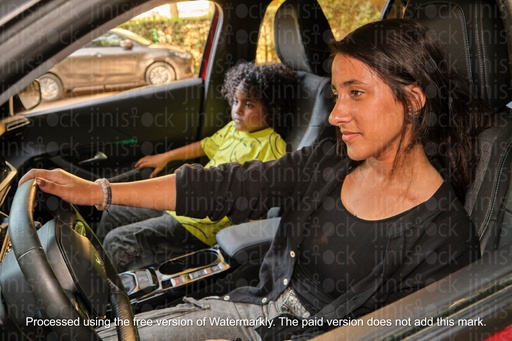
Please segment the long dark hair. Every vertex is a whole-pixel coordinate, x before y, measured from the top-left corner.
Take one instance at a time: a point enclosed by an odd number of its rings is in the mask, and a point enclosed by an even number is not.
[[[357,59],[367,65],[392,89],[395,99],[404,106],[404,121],[411,123],[411,143],[404,145],[405,125],[402,134],[402,140],[395,163],[402,162],[417,144],[421,144],[433,165],[437,167],[445,178],[449,180],[459,199],[464,202],[466,191],[473,178],[478,160],[477,134],[486,126],[488,110],[475,96],[475,92],[470,88],[468,80],[461,77],[449,66],[442,49],[435,39],[435,34],[416,21],[401,19],[390,19],[367,24],[357,29],[340,41],[331,44],[332,55],[341,54]],[[426,97],[425,105],[418,111],[410,113],[410,107],[418,107],[407,88],[411,84],[422,89]],[[340,141],[340,153],[346,153],[346,146]]]

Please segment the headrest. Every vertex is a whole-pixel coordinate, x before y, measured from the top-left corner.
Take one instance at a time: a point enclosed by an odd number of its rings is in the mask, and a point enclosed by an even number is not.
[[[491,107],[496,110],[504,109],[506,105],[511,99],[511,74],[508,55],[507,36],[500,13],[499,8],[495,2],[486,0],[478,1],[456,0],[411,0],[407,5],[404,17],[410,19],[417,19],[436,33],[438,39],[444,47],[450,64],[461,74],[468,77],[480,97],[488,102]]]
[[[313,73],[322,76],[330,75],[330,66],[329,59],[330,53],[328,45],[334,38],[328,22],[323,13],[321,8],[316,1],[298,0],[289,0],[279,7],[275,17],[274,28],[276,51],[282,63],[287,65],[295,70]]]

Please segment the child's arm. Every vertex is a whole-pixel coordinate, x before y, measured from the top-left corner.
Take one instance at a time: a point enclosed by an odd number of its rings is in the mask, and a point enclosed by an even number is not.
[[[200,141],[175,149],[159,154],[146,156],[137,161],[135,165],[135,169],[150,168],[155,168],[150,175],[150,179],[154,177],[163,170],[167,163],[171,161],[180,160],[192,159],[204,156],[205,153],[201,145]]]

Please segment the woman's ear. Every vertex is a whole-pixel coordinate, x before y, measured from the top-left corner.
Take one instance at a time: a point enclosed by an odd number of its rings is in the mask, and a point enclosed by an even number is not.
[[[419,86],[415,85],[410,85],[406,87],[410,94],[410,105],[413,112],[417,112],[421,110],[424,106],[426,101],[426,97],[424,92],[423,91]]]

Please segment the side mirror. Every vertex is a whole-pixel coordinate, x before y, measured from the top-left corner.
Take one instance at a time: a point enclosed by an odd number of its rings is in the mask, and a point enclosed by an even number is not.
[[[42,99],[40,83],[36,80],[30,84],[22,90],[16,95],[11,98],[10,103],[10,110],[12,115],[28,110],[32,109],[39,105]]]
[[[34,108],[40,104],[42,99],[41,89],[39,81],[36,80],[30,84],[21,91],[18,95],[21,102],[25,109],[29,110]]]
[[[120,46],[125,50],[131,50],[133,47],[133,42],[131,40],[127,39],[126,39],[122,41],[121,40]]]

